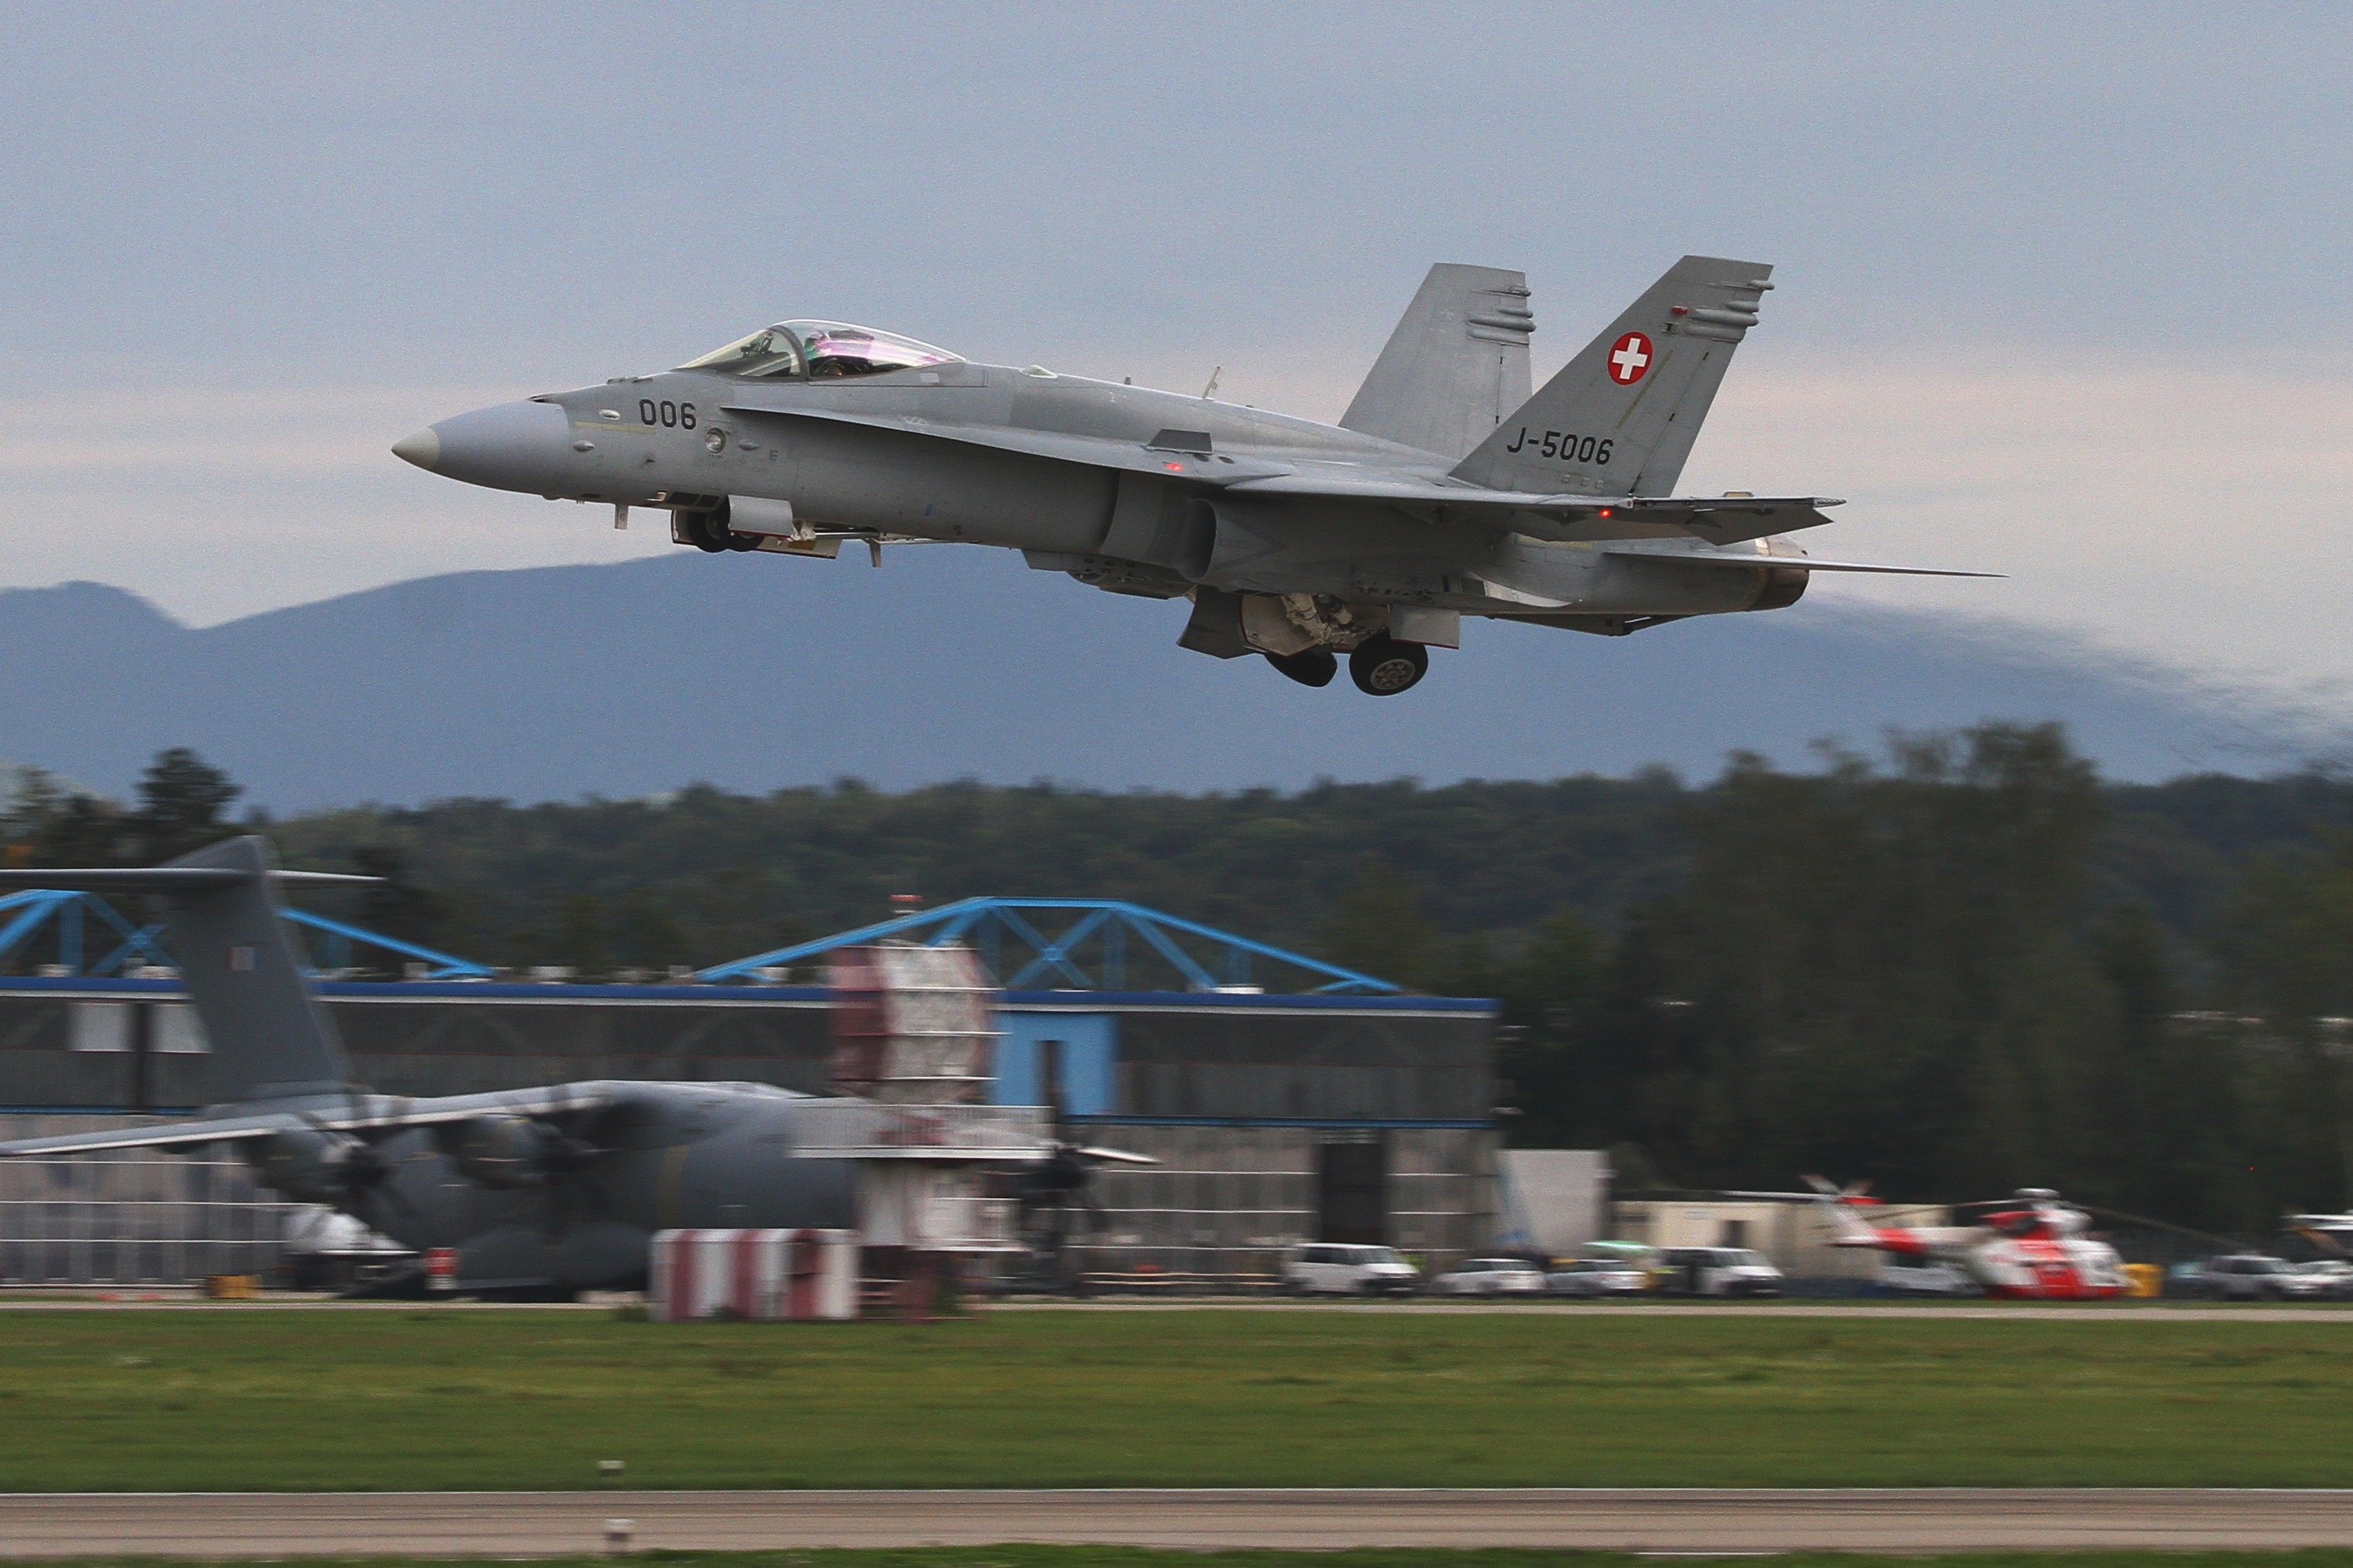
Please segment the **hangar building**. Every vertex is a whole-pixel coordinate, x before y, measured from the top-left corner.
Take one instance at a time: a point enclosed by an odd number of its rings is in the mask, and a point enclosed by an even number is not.
[[[1102,1169],[1091,1191],[1102,1216],[1085,1237],[1085,1265],[1101,1277],[1234,1282],[1272,1275],[1281,1248],[1297,1240],[1383,1241],[1444,1264],[1490,1242],[1497,1225],[1492,1004],[1480,1000],[1224,989],[1003,991],[993,1097],[999,1104],[1060,1103],[1086,1141],[1156,1156],[1160,1165]],[[381,1092],[433,1096],[592,1079],[749,1080],[823,1092],[832,1048],[828,991],[813,986],[733,983],[633,985],[448,981],[322,984],[321,989],[365,1083]],[[276,1258],[290,1215],[232,1157],[126,1151],[117,1155],[0,1163],[0,1281],[170,1283],[215,1273],[264,1273]],[[0,976],[0,1137],[90,1128],[94,1118],[181,1113],[206,1103],[207,1047],[174,977]]]

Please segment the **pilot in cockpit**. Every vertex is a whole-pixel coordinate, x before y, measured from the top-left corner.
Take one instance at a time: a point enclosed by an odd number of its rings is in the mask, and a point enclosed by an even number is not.
[[[797,319],[772,325],[679,367],[682,370],[704,370],[745,379],[783,380],[835,380],[960,362],[960,356],[903,336],[846,323]]]

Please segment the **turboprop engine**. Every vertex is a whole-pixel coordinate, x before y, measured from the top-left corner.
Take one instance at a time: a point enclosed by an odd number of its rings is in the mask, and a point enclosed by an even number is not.
[[[554,1130],[522,1116],[495,1112],[442,1125],[434,1131],[437,1147],[466,1180],[484,1187],[504,1191],[543,1184],[566,1151],[566,1141]]]
[[[297,1202],[344,1206],[385,1177],[387,1169],[378,1150],[364,1141],[322,1128],[302,1128],[275,1132],[259,1145],[254,1163],[263,1182]]]

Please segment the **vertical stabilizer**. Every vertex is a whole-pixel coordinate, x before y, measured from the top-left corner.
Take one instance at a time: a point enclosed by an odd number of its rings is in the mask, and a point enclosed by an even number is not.
[[[1342,427],[1460,459],[1493,433],[1504,416],[1525,402],[1530,391],[1528,337],[1534,327],[1525,275],[1517,271],[1456,264],[1433,266],[1340,423]]]
[[[0,872],[0,887],[37,887],[104,893],[160,893],[167,908],[162,933],[211,1044],[211,1089],[217,1102],[266,1100],[338,1091],[350,1080],[346,1058],[331,1020],[309,991],[295,946],[285,931],[270,882],[365,882],[374,879],[274,871],[266,841],[256,836],[220,842],[162,867],[147,869],[43,870]]]
[[[1665,495],[1672,492],[1737,344],[1755,322],[1772,268],[1762,263],[1686,256],[1527,402],[1488,436],[1453,472],[1457,478],[1497,489],[1549,493]]]

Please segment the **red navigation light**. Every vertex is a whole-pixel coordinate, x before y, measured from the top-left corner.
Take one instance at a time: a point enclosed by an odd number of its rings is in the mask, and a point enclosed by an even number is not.
[[[1613,509],[1607,507],[1599,509],[1598,517],[1602,520],[1609,520],[1613,515]]]

